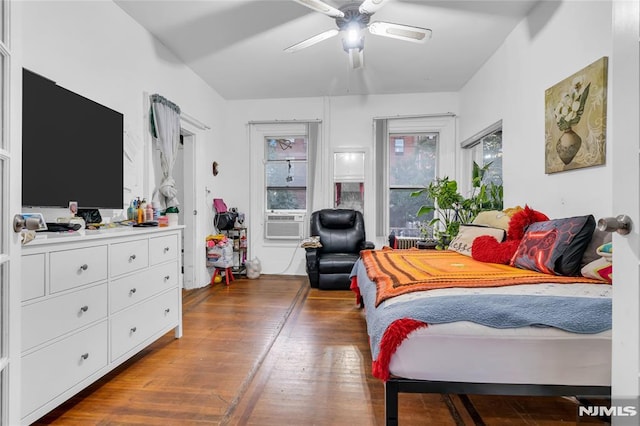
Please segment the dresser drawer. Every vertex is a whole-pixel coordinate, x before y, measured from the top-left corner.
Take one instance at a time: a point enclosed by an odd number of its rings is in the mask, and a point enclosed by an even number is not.
[[[50,280],[51,292],[54,293],[90,283],[107,279],[107,245],[52,252],[50,253]]]
[[[22,384],[21,388],[22,402],[22,414],[23,418],[55,397],[108,365],[107,333],[108,329],[106,320],[85,330],[28,355],[22,357]]]
[[[168,236],[149,238],[149,243],[150,261],[151,265],[155,265],[167,261],[178,259],[178,235],[170,235]]]
[[[26,255],[21,257],[21,272],[22,276],[21,285],[21,300],[24,301],[44,296],[45,294],[45,276],[46,272],[45,267],[45,254],[41,253],[42,254]]]
[[[178,289],[176,288],[112,316],[111,323],[111,358],[112,362],[157,333],[163,330],[167,330],[172,326],[177,326],[179,317],[178,294]]]
[[[107,283],[87,288],[63,295],[49,298],[43,301],[23,306],[21,310],[22,316],[22,351],[26,350],[54,338],[103,318],[107,317]]]
[[[117,279],[111,282],[109,294],[110,306],[110,312],[113,313],[128,307],[172,287],[177,287],[178,283],[177,270],[177,261],[160,265],[149,270],[143,271]]]
[[[110,246],[110,271],[112,277],[144,268],[148,266],[149,255],[148,240],[146,239],[139,240],[121,243],[117,243]]]

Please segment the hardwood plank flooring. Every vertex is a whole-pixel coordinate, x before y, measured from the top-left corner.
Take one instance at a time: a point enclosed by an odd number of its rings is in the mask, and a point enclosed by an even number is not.
[[[184,337],[175,340],[170,332],[130,360],[35,423],[39,425],[348,425],[384,425],[384,388],[382,383],[371,376],[371,357],[363,314],[350,291],[321,291],[309,288],[306,277],[263,276],[256,280],[236,279],[228,287],[223,284],[183,292]],[[562,398],[545,398],[401,394],[399,398],[399,419],[401,425],[461,426],[466,425],[538,425],[551,426],[577,424],[577,409],[572,401]],[[580,424],[605,424],[597,420],[581,419]]]

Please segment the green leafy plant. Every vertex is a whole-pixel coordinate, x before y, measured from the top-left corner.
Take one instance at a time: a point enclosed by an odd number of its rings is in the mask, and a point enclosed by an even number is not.
[[[417,217],[433,212],[433,218],[428,225],[434,229],[434,235],[440,242],[439,247],[443,248],[447,245],[451,238],[457,234],[460,225],[459,212],[463,198],[459,193],[457,182],[446,177],[441,178],[437,178],[426,187],[417,191],[411,193],[412,197],[426,196],[429,203],[421,206],[417,213]]]
[[[428,203],[420,207],[417,213],[417,217],[433,212],[433,219],[427,224],[434,230],[434,235],[439,241],[438,248],[446,248],[451,239],[456,236],[459,230],[460,224],[472,222],[479,212],[485,210],[503,210],[503,186],[492,182],[485,183],[486,174],[493,162],[488,163],[481,167],[474,161],[472,172],[472,189],[469,197],[462,196],[458,191],[458,182],[447,177],[437,178],[426,187],[411,193],[412,197],[426,196]]]

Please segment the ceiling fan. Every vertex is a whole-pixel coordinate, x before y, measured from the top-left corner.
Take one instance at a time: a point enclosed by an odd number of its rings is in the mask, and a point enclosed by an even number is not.
[[[296,52],[337,35],[343,31],[344,35],[342,40],[343,48],[349,55],[350,63],[353,69],[363,66],[364,28],[368,29],[371,34],[424,44],[431,36],[431,29],[380,21],[370,22],[371,16],[389,0],[365,0],[360,3],[352,3],[336,8],[320,0],[293,0],[296,2],[335,19],[337,29],[331,29],[318,34],[284,49],[287,52]]]

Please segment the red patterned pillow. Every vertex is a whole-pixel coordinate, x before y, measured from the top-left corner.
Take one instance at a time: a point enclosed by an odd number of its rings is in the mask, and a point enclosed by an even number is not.
[[[591,215],[574,217],[533,223],[527,229],[511,261],[511,265],[520,268],[556,275],[576,276],[580,274],[581,259],[588,244],[595,228],[595,218]]]

